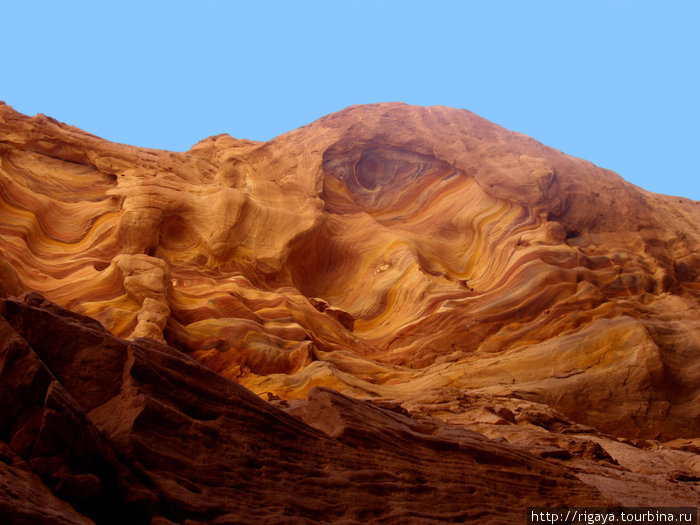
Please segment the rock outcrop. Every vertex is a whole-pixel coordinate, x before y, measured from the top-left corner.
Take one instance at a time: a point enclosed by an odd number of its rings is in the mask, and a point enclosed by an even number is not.
[[[0,301],[2,416],[0,423],[3,453],[0,474],[0,511],[18,523],[48,518],[60,523],[151,523],[155,517],[161,522],[264,523],[331,521],[341,520],[415,522],[426,519],[466,522],[477,516],[490,515],[493,523],[519,522],[517,508],[528,502],[547,503],[559,498],[572,504],[599,501],[599,492],[571,476],[567,468],[529,455],[525,451],[458,428],[446,436],[440,434],[448,425],[413,419],[327,389],[314,389],[307,404],[293,408],[310,427],[166,345],[145,338],[129,342],[111,336],[93,320],[65,312],[34,294],[19,300]],[[33,492],[49,503],[39,506]]]
[[[0,103],[0,297],[1,399],[7,399],[0,422],[0,512],[30,523],[46,513],[70,523],[183,522],[231,523],[248,522],[315,521],[460,522],[481,516],[496,523],[521,522],[516,506],[543,504],[698,505],[700,469],[700,202],[645,192],[612,173],[457,109],[384,104],[352,107],[262,144],[217,135],[180,154],[113,144],[44,116],[26,117]]]

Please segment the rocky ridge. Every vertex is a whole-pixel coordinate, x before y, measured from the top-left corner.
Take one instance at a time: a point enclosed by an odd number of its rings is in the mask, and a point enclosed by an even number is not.
[[[494,523],[521,522],[524,506],[537,504],[698,505],[700,423],[699,202],[645,192],[614,174],[460,110],[381,104],[352,107],[264,143],[214,136],[179,154],[110,143],[44,116],[26,117],[0,104],[0,295],[4,296],[0,385],[9,402],[1,421],[3,454],[0,510],[28,523],[37,512],[52,512],[71,523],[107,523],[111,515],[143,522],[239,523],[252,508],[251,522],[367,522],[460,522],[488,516]],[[296,496],[302,486],[309,500]]]

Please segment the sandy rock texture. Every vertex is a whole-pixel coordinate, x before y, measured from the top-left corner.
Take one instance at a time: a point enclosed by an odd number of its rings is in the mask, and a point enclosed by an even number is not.
[[[435,439],[457,444],[469,439],[543,461],[532,469],[564,468],[588,498],[620,504],[651,504],[651,493],[688,505],[698,505],[700,417],[700,202],[646,192],[613,173],[497,126],[465,110],[394,103],[351,107],[262,144],[220,135],[206,139],[181,154],[111,143],[41,115],[29,118],[0,103],[0,298],[36,291],[50,301],[31,308],[74,312],[71,323],[98,333],[111,345],[145,349],[144,363],[165,352],[184,362],[204,365],[217,385],[238,383],[268,401],[275,417],[351,449],[375,431],[389,457],[402,454],[398,442],[435,451]],[[53,397],[63,400],[113,448],[131,439],[131,428],[112,428],[110,410],[84,405],[60,377]],[[55,513],[66,500],[5,433],[9,465],[30,461],[26,482],[26,490],[55,497]],[[106,379],[92,385],[100,399],[121,399],[119,410],[138,412],[136,398],[115,395]],[[12,330],[32,348],[33,329]],[[304,519],[347,515],[324,508]],[[112,389],[121,390],[126,365],[114,365],[120,371]],[[83,519],[103,519],[71,503]],[[214,510],[195,519],[213,523]],[[80,482],[97,490],[94,480],[80,478]],[[162,501],[157,489],[149,498]]]
[[[34,293],[17,300],[0,300],[0,391],[4,404],[0,417],[0,511],[19,522],[34,523],[47,516],[56,523],[262,523],[369,522],[414,523],[469,522],[482,517],[485,523],[520,523],[526,503],[590,504],[608,500],[594,487],[576,478],[567,466],[536,457],[518,448],[457,427],[450,433],[440,432],[449,425],[426,418],[413,418],[317,386],[308,400],[290,410],[295,418],[167,345],[145,338],[130,342],[115,338],[94,321],[63,310]],[[667,481],[665,488],[676,493],[679,489]]]

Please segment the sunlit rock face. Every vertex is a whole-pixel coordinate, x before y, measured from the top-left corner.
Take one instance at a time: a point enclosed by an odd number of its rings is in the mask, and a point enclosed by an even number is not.
[[[352,107],[262,144],[217,135],[180,154],[114,144],[43,116],[25,117],[0,103],[0,452],[0,520],[12,523],[463,523],[523,523],[527,505],[700,506],[700,257],[700,202],[644,192],[611,172],[566,155],[461,110],[388,104]]]
[[[612,173],[492,124],[462,109],[379,104],[349,108],[262,144],[221,135],[205,139],[186,152],[177,153],[113,144],[43,116],[28,118],[0,105],[0,292],[6,297],[33,290],[66,308],[96,319],[117,337],[161,340],[257,393],[304,400],[312,386],[327,387],[358,397],[383,399],[444,416],[447,391],[510,400],[509,411],[525,411],[529,403],[543,404],[573,421],[616,436],[665,440],[700,436],[699,202],[645,192]],[[469,412],[454,397],[450,417]]]

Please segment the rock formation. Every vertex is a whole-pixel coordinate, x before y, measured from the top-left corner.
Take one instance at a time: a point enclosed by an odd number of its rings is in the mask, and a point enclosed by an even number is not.
[[[218,135],[178,153],[113,144],[44,116],[26,117],[0,103],[0,298],[0,399],[0,513],[21,524],[54,518],[66,523],[181,523],[446,522],[521,523],[526,505],[696,505],[700,504],[700,202],[645,192],[609,171],[569,156],[461,110],[388,104],[352,107],[262,144]]]

